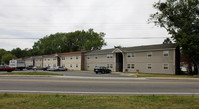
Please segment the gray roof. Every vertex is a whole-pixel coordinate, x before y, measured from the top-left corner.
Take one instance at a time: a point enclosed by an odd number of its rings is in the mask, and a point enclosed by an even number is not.
[[[159,44],[157,45],[149,45],[141,46],[131,47],[127,47],[119,48],[119,50],[121,50],[123,52],[131,52],[146,51],[161,50],[171,49],[175,49],[176,47],[176,45],[174,44]],[[107,49],[99,50],[91,51],[87,53],[85,53],[85,55],[104,54],[114,53],[112,52],[116,49],[114,48],[112,49]]]

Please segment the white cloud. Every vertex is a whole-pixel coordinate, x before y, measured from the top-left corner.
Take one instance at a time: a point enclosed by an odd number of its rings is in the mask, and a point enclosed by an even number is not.
[[[154,13],[155,11],[151,5],[159,0],[148,0],[144,1],[136,0],[76,0],[0,0],[0,38],[4,38],[8,36],[12,38],[40,38],[50,34],[53,34],[57,32],[70,32],[72,31],[93,28],[97,32],[105,32],[106,34],[105,38],[121,38],[126,37],[130,38],[145,37],[168,37],[167,32],[163,29],[158,28],[153,26],[153,24],[147,24],[147,20],[150,14]],[[162,43],[163,39],[155,39],[151,40],[145,39],[130,39],[126,40],[124,39],[120,40],[116,39],[106,39],[107,46],[103,48],[111,48],[115,45],[128,46],[134,46],[152,44]],[[24,48],[31,48],[35,40],[22,40],[0,39],[0,47],[9,50],[13,48],[19,47]]]

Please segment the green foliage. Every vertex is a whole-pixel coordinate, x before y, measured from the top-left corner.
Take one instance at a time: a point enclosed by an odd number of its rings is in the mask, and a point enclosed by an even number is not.
[[[14,48],[16,49],[12,49],[11,52],[11,53],[17,57],[18,58],[29,56],[32,56],[33,52],[32,54],[32,49],[28,49],[28,48],[23,49],[23,50],[19,48]]]
[[[5,64],[9,64],[9,60],[13,60],[11,59],[16,58],[16,56],[10,53],[3,55],[2,58],[2,62],[7,63]]]
[[[8,53],[6,50],[2,49],[0,49],[0,62],[2,62],[2,56],[3,56]]]
[[[155,25],[165,28],[168,32],[168,33],[172,35],[173,40],[181,47],[182,47],[182,53],[187,57],[191,58],[193,63],[196,65],[195,67],[197,67],[197,64],[199,64],[199,1],[197,0],[168,0],[164,2],[162,2],[160,1],[154,4],[153,7],[159,11],[151,15],[149,21],[155,23]]]
[[[122,48],[122,46],[120,45],[116,46],[113,47],[115,48]]]
[[[177,96],[149,95],[145,96],[141,95],[137,96],[124,96],[112,95],[114,96],[108,95],[61,95],[57,94],[53,95],[39,94],[0,94],[0,107],[3,109],[66,109],[118,109],[197,109],[199,108],[199,104],[198,103],[199,97],[195,96]]]
[[[172,40],[171,42],[170,38],[166,38],[163,43],[164,44],[172,44]]]
[[[33,51],[34,53],[32,54],[38,55],[51,54],[55,53],[68,52],[76,51],[87,50],[101,49],[102,47],[102,46],[106,45],[103,38],[106,35],[103,33],[97,33],[92,30],[94,29],[90,29],[87,31],[83,31],[85,30],[79,31],[78,31],[67,33],[61,33],[51,34],[50,36],[46,36],[35,43],[34,42]]]

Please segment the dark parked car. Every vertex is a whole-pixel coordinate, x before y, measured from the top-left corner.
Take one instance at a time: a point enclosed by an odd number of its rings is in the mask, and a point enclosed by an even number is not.
[[[105,67],[101,66],[97,67],[96,68],[95,66],[94,71],[97,75],[100,71],[102,74],[108,73],[111,73],[111,70]]]
[[[44,66],[43,71],[47,71],[50,67],[49,65],[48,67],[45,67]]]
[[[2,65],[4,66],[0,65],[0,71],[4,71],[11,72],[15,70],[14,68],[6,66]]]
[[[34,66],[33,65],[31,65],[25,68],[28,70],[32,70]]]

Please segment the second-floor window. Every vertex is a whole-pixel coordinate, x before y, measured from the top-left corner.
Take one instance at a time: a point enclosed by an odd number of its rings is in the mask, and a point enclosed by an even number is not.
[[[163,56],[169,56],[169,51],[163,51]]]
[[[147,57],[152,57],[152,52],[147,52]]]
[[[135,56],[134,53],[127,53],[127,57],[134,57]]]
[[[107,54],[107,58],[113,58],[113,55],[111,54]]]

